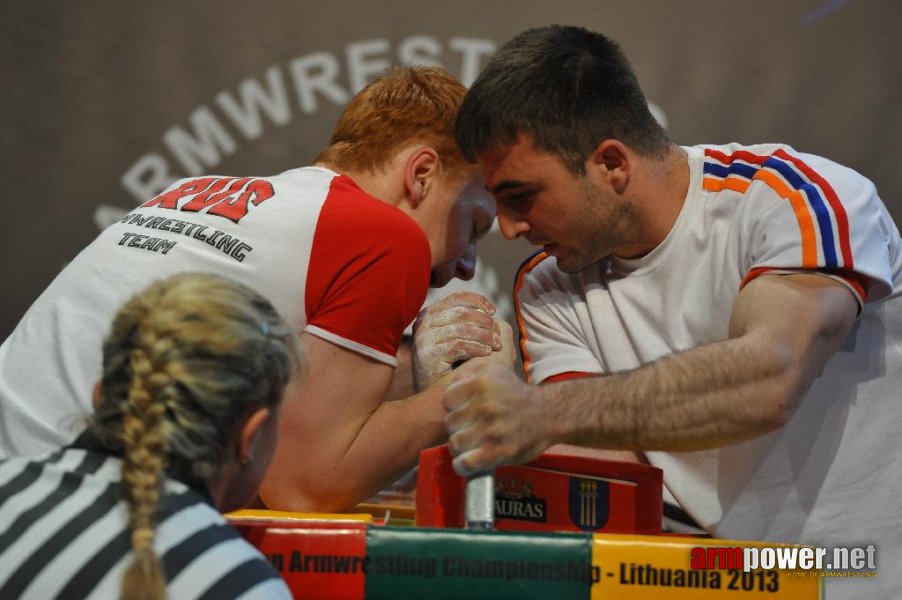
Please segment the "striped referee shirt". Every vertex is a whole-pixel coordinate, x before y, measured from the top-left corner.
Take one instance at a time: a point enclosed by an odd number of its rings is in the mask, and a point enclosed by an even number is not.
[[[116,457],[74,446],[37,458],[11,458],[0,461],[0,598],[41,599],[120,598],[123,573],[131,561],[131,545],[126,504],[120,500],[120,473],[122,461]],[[262,555],[239,535],[213,507],[205,489],[199,492],[174,479],[166,479],[164,497],[158,513],[154,548],[160,557],[170,599],[223,599],[292,598],[288,588]]]

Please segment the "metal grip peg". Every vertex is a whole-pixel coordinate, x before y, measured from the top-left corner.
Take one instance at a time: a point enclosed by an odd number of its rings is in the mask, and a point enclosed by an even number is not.
[[[467,481],[465,495],[465,527],[469,529],[479,529],[488,530],[494,528],[494,511],[495,483],[494,470],[470,476]]]

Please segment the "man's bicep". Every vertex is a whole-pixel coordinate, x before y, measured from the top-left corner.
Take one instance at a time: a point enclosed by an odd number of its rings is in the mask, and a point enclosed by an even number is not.
[[[300,337],[306,351],[308,372],[305,383],[301,387],[297,404],[304,407],[304,419],[318,423],[333,422],[345,423],[358,419],[364,422],[383,400],[394,371],[393,367],[367,356],[308,333],[302,333]]]
[[[384,399],[393,373],[392,367],[307,333],[302,333],[301,338],[306,353],[307,373],[304,382],[295,388],[291,397],[286,397],[282,405],[277,450],[264,484],[263,497],[270,506],[287,504],[280,499],[290,494],[316,495],[310,488],[324,477],[329,477],[368,419]]]
[[[848,287],[833,279],[813,272],[782,275],[770,274],[759,277],[748,283],[739,293],[731,315],[730,338],[746,337],[756,343],[770,346],[777,352],[787,353],[787,358],[808,374],[805,379],[813,379],[849,333],[858,312],[858,301]]]

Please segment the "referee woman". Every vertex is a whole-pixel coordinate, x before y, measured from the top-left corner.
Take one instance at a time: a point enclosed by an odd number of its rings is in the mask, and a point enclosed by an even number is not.
[[[286,386],[301,370],[302,355],[294,332],[284,324],[267,300],[246,287],[214,275],[182,274],[157,282],[127,302],[116,317],[103,349],[103,376],[95,391],[96,412],[81,437],[72,445],[46,456],[0,460],[0,598],[124,598],[129,599],[192,598],[291,598],[288,589],[260,553],[241,538],[219,513],[239,508],[253,498],[273,452],[280,401]]]

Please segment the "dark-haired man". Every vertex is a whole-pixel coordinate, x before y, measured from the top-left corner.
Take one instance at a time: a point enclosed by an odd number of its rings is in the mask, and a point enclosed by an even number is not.
[[[554,26],[523,32],[498,51],[468,93],[457,119],[457,139],[466,154],[481,164],[488,189],[495,195],[500,227],[507,238],[523,237],[543,249],[520,268],[515,291],[524,366],[534,387],[522,383],[508,370],[491,365],[459,373],[445,395],[451,446],[461,473],[530,460],[555,442],[641,452],[646,460],[663,468],[666,486],[698,523],[720,537],[800,542],[824,546],[877,547],[878,577],[871,581],[829,581],[857,597],[890,598],[902,585],[896,563],[902,550],[902,525],[897,506],[902,490],[902,412],[902,239],[871,183],[853,170],[780,144],[681,147],[671,142],[650,113],[635,76],[619,47],[605,36],[574,27]]]

